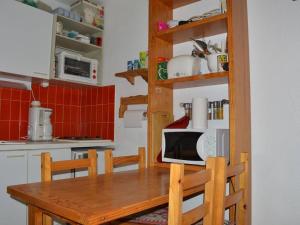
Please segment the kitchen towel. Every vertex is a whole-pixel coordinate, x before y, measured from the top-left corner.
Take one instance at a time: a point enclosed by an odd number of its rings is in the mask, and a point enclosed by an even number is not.
[[[124,127],[127,128],[142,128],[142,121],[146,119],[145,115],[144,117],[145,111],[146,110],[126,110],[124,116]]]
[[[198,98],[193,98],[192,103],[192,124],[194,129],[207,129],[208,127],[207,113],[207,109],[208,99],[206,98],[200,97],[196,97]]]

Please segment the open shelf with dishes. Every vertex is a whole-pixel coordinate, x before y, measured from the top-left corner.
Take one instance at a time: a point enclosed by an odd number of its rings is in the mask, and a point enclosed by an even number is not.
[[[95,35],[93,34],[97,33],[101,34],[103,31],[104,30],[100,28],[93,25],[82,22],[77,21],[67,17],[59,15],[55,16],[57,17],[56,21],[61,22],[64,26],[65,29],[70,30],[77,30],[79,33],[84,34]]]
[[[88,22],[81,18],[77,19],[67,17],[61,14],[54,16],[53,37],[52,53],[53,51],[52,63],[53,73],[51,74],[52,82],[66,82],[66,84],[73,82],[77,85],[81,84],[84,85],[90,85],[95,86],[101,84],[102,70],[102,56],[103,52],[102,50],[103,26],[100,27]],[[66,63],[68,62],[69,73],[76,73],[74,80],[69,75],[61,75],[63,69],[59,65],[60,71],[58,68],[58,64]],[[83,11],[78,4],[76,11],[78,16]],[[80,2],[85,5],[83,7],[94,7],[97,11],[97,7],[93,5],[86,6],[86,2]],[[65,56],[65,61],[60,56],[62,52]],[[102,25],[104,23],[104,19],[99,17]],[[76,67],[76,72],[71,68]],[[90,65],[89,69],[86,65]],[[81,68],[78,67],[79,64]]]
[[[85,53],[87,53],[95,51],[101,51],[102,49],[102,47],[92,44],[83,42],[75,39],[73,38],[69,38],[69,37],[58,34],[56,34],[56,46],[74,51]]]

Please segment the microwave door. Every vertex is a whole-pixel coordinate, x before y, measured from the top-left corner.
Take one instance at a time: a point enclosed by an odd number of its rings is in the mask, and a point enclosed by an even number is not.
[[[164,132],[166,145],[165,148],[165,153],[164,157],[178,160],[199,161],[203,161],[203,160],[199,155],[197,151],[197,142],[200,137],[203,133],[195,132],[166,132],[165,134]]]

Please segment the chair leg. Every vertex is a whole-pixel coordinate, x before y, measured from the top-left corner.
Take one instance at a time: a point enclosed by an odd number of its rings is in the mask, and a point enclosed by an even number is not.
[[[53,225],[53,221],[51,217],[47,215],[43,215],[43,225]]]

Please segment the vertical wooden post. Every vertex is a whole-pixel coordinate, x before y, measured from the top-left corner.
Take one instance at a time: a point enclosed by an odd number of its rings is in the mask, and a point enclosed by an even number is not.
[[[184,165],[182,164],[176,164],[172,163],[171,165],[170,174],[170,178],[169,199],[168,220],[168,225],[182,225],[182,207],[183,189],[182,185],[184,174]]]
[[[42,159],[41,166],[42,164],[41,171],[41,181],[44,182],[48,182],[52,180],[52,171],[51,167],[52,165],[52,161],[50,153],[46,152],[48,153],[42,153],[41,156],[41,161]],[[47,215],[43,215],[43,224],[46,225],[52,225],[53,223],[53,222],[52,218]]]
[[[139,169],[144,169],[145,167],[145,147],[139,147],[138,151],[139,159]]]
[[[28,225],[42,225],[43,223],[42,215],[42,211],[39,209],[31,205],[28,205]]]
[[[211,180],[205,184],[205,196],[204,203],[209,203],[209,210],[208,214],[204,218],[204,224],[209,225],[219,225],[224,224],[224,206],[226,186],[226,161],[224,157],[216,157],[207,159],[206,169],[209,169],[211,172]]]
[[[42,164],[41,169],[41,181],[44,182],[51,181],[52,179],[51,167],[52,161],[50,154],[50,153],[46,152],[48,153],[42,153],[41,156],[41,161],[42,159],[41,166]]]
[[[109,149],[104,151],[105,165],[105,173],[112,173],[113,171],[113,164],[112,149]]]
[[[242,189],[243,191],[243,196],[242,200],[238,203],[237,208],[237,216],[236,220],[238,225],[243,225],[247,224],[248,218],[247,219],[248,213],[247,207],[248,187],[248,182],[249,170],[248,153],[241,153],[241,162],[244,163],[245,167],[245,169],[243,173],[239,176],[239,189]]]
[[[88,168],[88,172],[89,176],[97,176],[97,151],[95,149],[91,149],[89,150],[88,151],[88,158],[90,162],[90,166]]]

